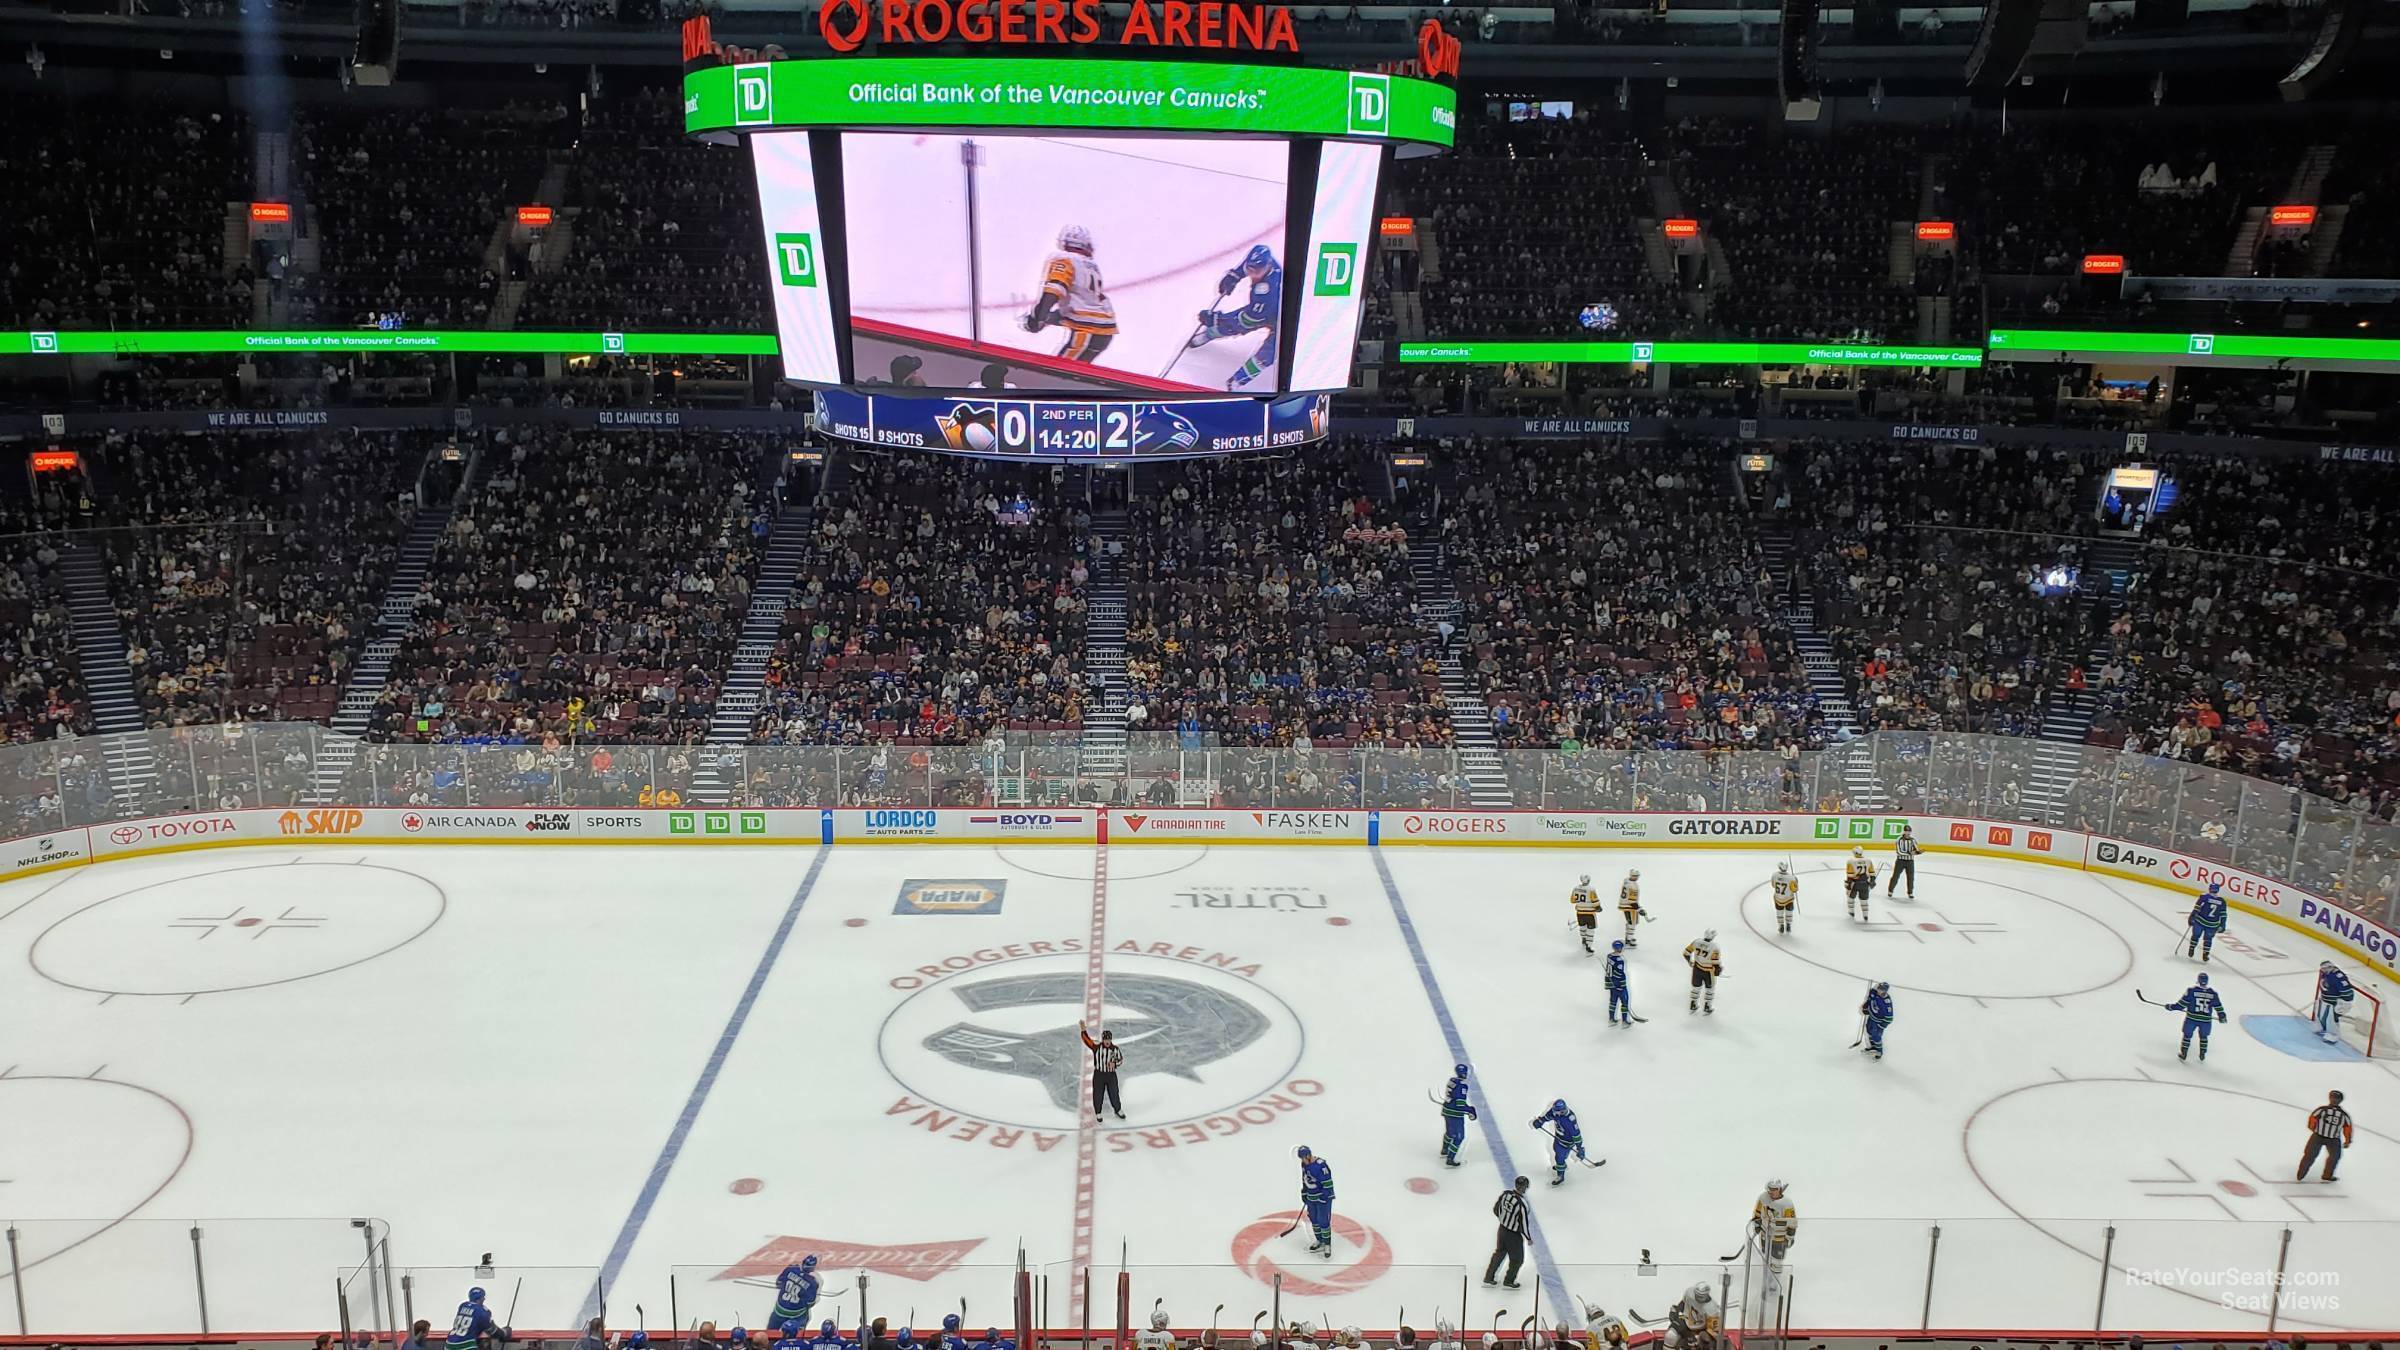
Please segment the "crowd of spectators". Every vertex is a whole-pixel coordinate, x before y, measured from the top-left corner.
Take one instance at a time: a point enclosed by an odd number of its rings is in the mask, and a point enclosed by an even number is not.
[[[586,433],[523,429],[491,434],[477,478],[439,547],[388,684],[371,717],[371,735],[389,740],[553,745],[582,738],[679,745],[701,738],[747,607],[755,553],[770,517],[755,488],[766,446],[755,438],[719,433]]]
[[[1126,659],[1135,731],[1171,731],[1182,746],[1380,747],[1441,745],[1451,738],[1439,677],[1439,650],[1428,622],[1415,614],[1408,525],[1369,490],[1374,460],[1354,446],[1335,446],[1299,459],[1188,461],[1145,475],[1144,491],[1132,504]]]
[[[1497,736],[1506,746],[1578,749],[1798,749],[1822,744],[1821,718],[1794,648],[1780,593],[1763,551],[1762,522],[1727,492],[1727,452],[1721,447],[1659,449],[1623,444],[1496,443],[1472,447],[1439,505],[1445,551],[1466,602],[1463,636],[1469,670],[1485,690]]]
[[[415,503],[416,484],[437,438],[429,433],[315,432],[294,434],[113,436],[90,452],[102,481],[96,523],[101,529],[137,700],[150,726],[330,717],[345,675],[367,638]]]
[[[0,329],[215,328],[249,323],[254,277],[246,260],[227,270],[224,239],[228,202],[246,197],[251,140],[239,112],[174,110],[131,105],[78,105],[69,111],[20,97],[0,106],[0,200],[9,204],[0,221]]]
[[[1762,134],[1753,124],[1687,118],[1673,131],[1671,160],[1686,208],[1722,248],[1732,274],[1712,288],[1711,321],[1761,340],[1905,341],[1917,338],[1911,287],[1893,286],[1890,276],[1893,223],[1915,218],[1926,147],[1936,134],[1905,126],[1864,126],[1828,136]]]
[[[317,106],[304,112],[294,131],[293,165],[321,244],[321,269],[312,279],[296,276],[291,311],[295,326],[371,326],[379,316],[400,314],[409,328],[473,328],[487,326],[502,280],[492,257],[492,240],[517,205],[534,201],[550,149],[561,149],[570,122],[564,107],[533,102],[496,109]]]
[[[2076,577],[2100,497],[2102,460],[2065,451],[2006,452],[1990,447],[1827,444],[1805,453],[1793,482],[1798,547],[1818,632],[1830,643],[1857,720],[1864,730],[1945,730],[2028,736],[2039,732],[2048,697],[2091,680],[2081,668],[2110,617],[2095,599],[2051,578]]]
[[[680,94],[668,89],[648,89],[594,103],[575,147],[572,248],[555,269],[536,268],[519,314],[519,326],[531,328],[600,328],[617,331],[749,332],[759,324],[763,286],[755,196],[745,155],[684,137]]]
[[[975,744],[1005,732],[1079,732],[1088,696],[1083,655],[1086,597],[1091,571],[1088,512],[1044,471],[932,456],[849,454],[812,512],[810,550],[790,599],[750,738],[754,744],[865,744],[889,741],[905,747]],[[868,781],[844,787],[851,795],[874,792],[888,764],[867,767]]]
[[[0,484],[0,742],[14,744],[87,734],[93,730],[57,570],[66,541],[57,531],[86,524],[93,509],[83,475],[78,471],[28,476]]]

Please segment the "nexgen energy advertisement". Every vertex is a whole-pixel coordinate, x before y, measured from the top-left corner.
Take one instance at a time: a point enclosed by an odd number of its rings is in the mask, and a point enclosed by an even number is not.
[[[807,132],[760,133],[750,137],[774,310],[785,378],[797,382],[832,385],[840,382],[830,293],[821,267],[823,236]]]

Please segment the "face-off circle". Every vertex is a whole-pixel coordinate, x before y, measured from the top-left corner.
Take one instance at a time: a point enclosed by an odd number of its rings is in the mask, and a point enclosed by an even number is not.
[[[106,995],[182,997],[260,988],[332,973],[376,958],[415,940],[440,920],[448,902],[441,887],[418,874],[379,864],[302,861],[221,867],[155,881],[93,901],[54,922],[33,941],[27,957],[35,972],[58,985]]]
[[[2121,934],[2090,915],[2036,892],[1993,880],[1940,873],[1920,873],[1918,899],[1886,899],[1878,883],[1867,921],[1847,916],[1839,869],[1804,872],[1794,933],[1777,933],[1770,885],[1763,881],[1744,894],[1740,913],[1751,934],[1783,956],[1861,981],[1887,980],[1899,991],[1988,999],[2037,999],[2069,996],[2108,987],[2132,971],[2133,953]]]
[[[1076,1030],[1082,1013],[1086,957],[1079,952],[989,962],[915,988],[894,1007],[878,1032],[878,1051],[887,1070],[913,1098],[986,1121],[1035,1130],[1070,1128],[1076,1121],[1090,1057]],[[1156,1127],[1243,1108],[1289,1084],[1306,1042],[1300,1018],[1280,997],[1251,979],[1198,962],[1112,951],[1108,957],[1104,1021],[1126,1053],[1121,1085],[1128,1119],[1108,1123],[1118,1129]]]
[[[191,1154],[194,1131],[189,1117],[172,1099],[145,1087],[104,1078],[14,1075],[0,1080],[0,1117],[9,1123],[0,1133],[0,1172],[13,1216],[78,1215],[57,1221],[24,1216],[15,1221],[22,1265],[28,1270],[100,1241],[94,1252],[106,1255],[105,1234],[142,1210],[176,1178]]]
[[[1945,1225],[1941,1257],[1947,1265],[1956,1247],[1976,1269],[2007,1268],[2012,1279],[1939,1281],[1936,1320],[1959,1326],[1984,1309],[1942,1308],[1950,1300],[2014,1300],[2020,1322],[2030,1290],[2066,1290],[2055,1313],[2088,1316],[2104,1251],[2111,1262],[2107,1310],[2112,1326],[2221,1325],[2194,1321],[2194,1299],[2219,1316],[2264,1328],[2273,1272],[2284,1262],[2287,1302],[2277,1322],[2335,1329],[2379,1328],[2400,1322],[2400,1290],[2365,1253],[2400,1211],[2379,1186],[2330,1186],[2294,1177],[2311,1107],[2210,1085],[2137,1078],[2041,1081],[2004,1092],[1983,1103],[1968,1120],[1961,1143],[1970,1169],[1984,1189],[2033,1233],[2008,1223],[1982,1234],[1976,1224]],[[2389,1156],[2400,1140],[2361,1126],[2359,1145],[2378,1144],[2368,1156]]]
[[[1287,1268],[1266,1254],[1266,1248],[1283,1236],[1298,1212],[1289,1210],[1261,1217],[1241,1229],[1233,1239],[1231,1252],[1234,1263],[1264,1286],[1275,1287],[1279,1275],[1283,1294],[1312,1298],[1333,1298],[1363,1290],[1392,1269],[1393,1255],[1388,1239],[1350,1216],[1336,1212],[1331,1219],[1337,1262],[1347,1258],[1348,1264],[1305,1265]],[[1289,1235],[1296,1240],[1308,1231],[1305,1218]]]

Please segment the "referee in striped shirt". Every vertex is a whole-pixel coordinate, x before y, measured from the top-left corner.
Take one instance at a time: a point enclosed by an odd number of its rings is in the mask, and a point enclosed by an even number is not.
[[[1518,1288],[1518,1275],[1525,1257],[1525,1245],[1529,1216],[1525,1197],[1530,1183],[1526,1176],[1517,1176],[1512,1189],[1502,1192],[1494,1204],[1493,1212],[1498,1221],[1497,1243],[1488,1263],[1483,1283],[1488,1287],[1494,1285],[1504,1258],[1508,1264],[1504,1287]]]
[[[1113,1031],[1104,1030],[1097,1041],[1079,1023],[1079,1030],[1083,1043],[1093,1054],[1092,1101],[1096,1121],[1100,1120],[1104,1102],[1120,1121],[1124,1119],[1119,1091],[1119,1073],[1123,1060],[1123,1051],[1113,1040]]]
[[[2342,1106],[2343,1092],[2330,1091],[2326,1104],[2312,1110],[2308,1118],[2311,1134],[2295,1176],[2296,1180],[2306,1180],[2309,1169],[2321,1151],[2327,1155],[2320,1180],[2329,1183],[2336,1180],[2335,1172],[2343,1153],[2353,1136],[2352,1117]]]
[[[1907,877],[1909,898],[1914,900],[1915,866],[1920,847],[1912,832],[1912,827],[1904,824],[1901,833],[1896,842],[1894,866],[1887,884],[1887,901],[1896,893],[1903,875]]]

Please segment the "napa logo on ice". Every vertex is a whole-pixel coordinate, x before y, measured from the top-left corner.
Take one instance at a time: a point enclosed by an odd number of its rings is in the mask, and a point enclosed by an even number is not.
[[[863,827],[869,835],[931,835],[938,829],[938,812],[928,809],[868,809],[863,814]]]
[[[790,287],[814,287],[818,285],[817,255],[811,234],[807,232],[779,232],[774,235],[774,257],[780,284]]]
[[[1348,297],[1354,293],[1357,279],[1357,255],[1359,246],[1355,243],[1328,243],[1320,246],[1313,278],[1313,294],[1325,297]]]
[[[903,881],[893,911],[897,915],[918,915],[999,914],[1002,910],[1006,887],[1006,879],[911,879]]]

